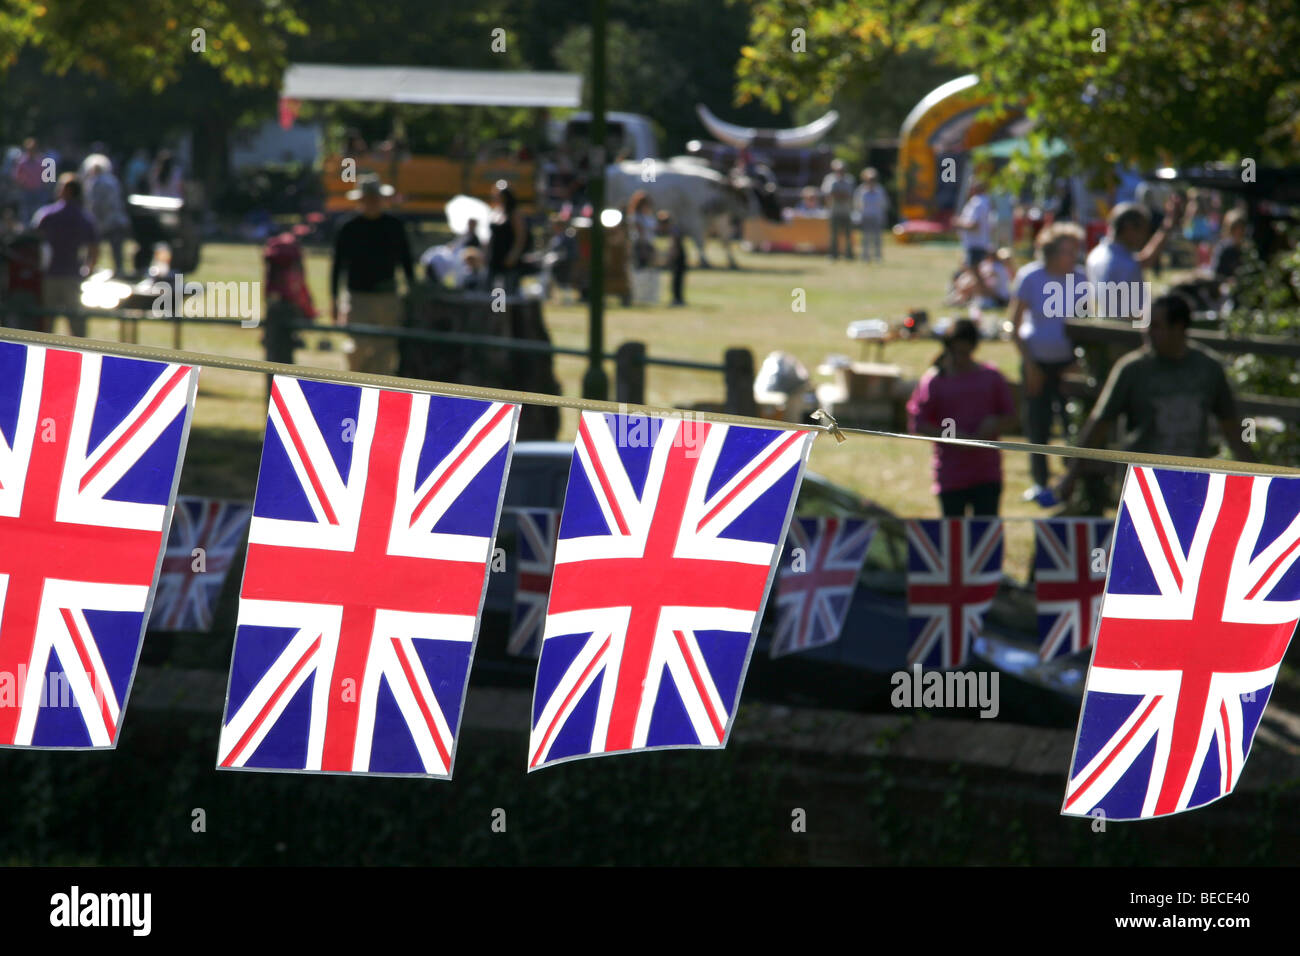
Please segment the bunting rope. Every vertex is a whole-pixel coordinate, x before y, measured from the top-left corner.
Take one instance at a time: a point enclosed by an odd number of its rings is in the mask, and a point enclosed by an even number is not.
[[[1300,469],[1278,465],[1021,442],[923,435],[839,425],[829,414],[819,408],[812,416],[823,424],[810,424],[716,412],[701,412],[664,406],[613,402],[515,390],[490,388],[243,358],[144,345],[116,342],[0,327],[0,341],[86,351],[169,363],[311,379],[320,381],[519,404],[538,405],[587,411],[679,417],[685,415],[695,420],[773,429],[808,431],[832,437],[838,444],[845,443],[847,434],[1079,459],[1105,463],[1257,476],[1300,477]]]

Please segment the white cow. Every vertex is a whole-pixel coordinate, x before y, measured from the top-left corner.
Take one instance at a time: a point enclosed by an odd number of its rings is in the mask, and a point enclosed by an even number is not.
[[[605,206],[626,212],[627,203],[638,190],[645,190],[657,211],[666,210],[695,245],[701,267],[709,267],[704,248],[705,238],[715,238],[722,242],[730,268],[737,268],[731,245],[737,223],[742,222],[755,207],[765,215],[780,215],[775,203],[774,191],[769,185],[748,177],[727,177],[696,160],[684,157],[667,160],[627,161],[610,165],[606,170]]]

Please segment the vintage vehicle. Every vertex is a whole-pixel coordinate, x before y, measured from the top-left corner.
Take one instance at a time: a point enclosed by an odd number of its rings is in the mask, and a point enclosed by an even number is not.
[[[456,70],[429,68],[292,64],[285,72],[281,101],[290,104],[303,100],[373,102],[399,104],[516,106],[541,108],[576,107],[580,104],[581,78],[575,74],[548,72]],[[355,156],[331,155],[321,158],[321,172],[326,214],[338,214],[353,209],[347,195],[366,174],[377,175],[396,190],[395,207],[407,217],[441,217],[447,201],[460,194],[487,200],[494,182],[504,180],[511,184],[525,208],[537,204],[539,171],[534,154],[502,141],[482,143],[467,157],[411,155],[397,148]]]

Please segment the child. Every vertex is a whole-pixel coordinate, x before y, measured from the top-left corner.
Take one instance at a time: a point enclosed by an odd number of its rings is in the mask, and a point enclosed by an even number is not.
[[[660,211],[658,215],[661,233],[670,237],[669,262],[672,278],[672,292],[673,296],[672,307],[685,307],[684,294],[684,281],[686,269],[686,257],[684,239],[681,229],[675,225],[668,211]]]

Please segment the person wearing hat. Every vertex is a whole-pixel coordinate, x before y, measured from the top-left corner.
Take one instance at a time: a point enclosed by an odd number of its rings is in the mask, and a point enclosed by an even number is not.
[[[348,198],[359,201],[360,212],[343,223],[336,234],[330,282],[331,314],[335,324],[339,324],[338,290],[342,276],[346,274],[348,307],[345,313],[347,324],[399,327],[403,324],[402,302],[397,293],[396,272],[399,265],[404,273],[408,293],[414,286],[414,264],[409,242],[402,222],[383,209],[383,200],[395,191],[372,176],[362,181],[358,188],[348,193]],[[396,338],[365,336],[354,339],[348,358],[350,370],[394,375],[398,369],[399,352]]]
[[[970,319],[960,319],[943,339],[944,350],[921,378],[908,403],[909,430],[916,434],[940,437],[993,440],[1016,426],[1017,419],[1011,390],[1004,376],[994,367],[974,360],[974,353],[980,338],[978,327]],[[1003,482],[1001,456],[998,450],[934,443],[932,491],[938,496],[944,517],[998,516]]]

